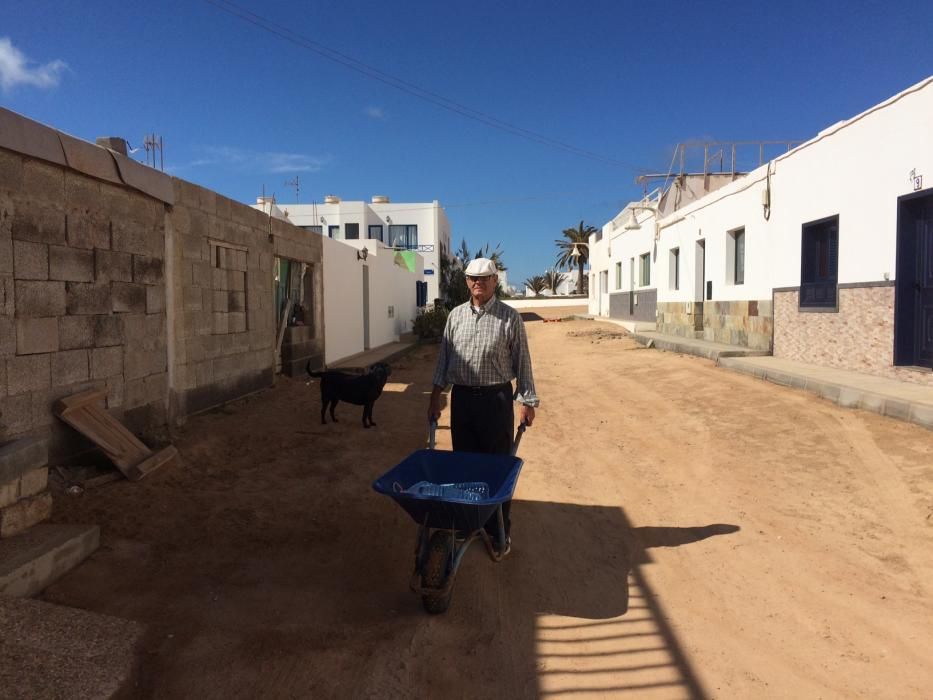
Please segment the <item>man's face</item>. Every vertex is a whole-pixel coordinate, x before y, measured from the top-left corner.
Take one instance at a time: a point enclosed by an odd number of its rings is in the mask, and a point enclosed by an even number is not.
[[[471,299],[474,305],[482,305],[489,301],[495,292],[497,281],[497,275],[489,275],[487,276],[466,276],[466,283],[471,295]]]

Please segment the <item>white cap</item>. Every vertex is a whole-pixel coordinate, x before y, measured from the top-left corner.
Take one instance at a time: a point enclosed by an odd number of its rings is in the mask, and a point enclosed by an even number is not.
[[[465,270],[465,275],[470,276],[480,276],[497,275],[498,271],[495,264],[492,260],[485,258],[477,258],[471,261],[470,261]]]

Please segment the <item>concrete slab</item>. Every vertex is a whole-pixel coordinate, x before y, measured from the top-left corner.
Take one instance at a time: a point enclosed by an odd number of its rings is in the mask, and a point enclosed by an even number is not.
[[[98,526],[39,524],[11,538],[0,540],[0,595],[19,597],[33,596],[79,564],[98,548],[100,531]]]
[[[859,408],[933,429],[933,388],[892,379],[772,357],[722,357],[717,361],[720,366],[783,385],[803,389],[848,408]]]
[[[342,359],[329,365],[327,369],[332,369],[351,372],[356,371],[361,372],[376,362],[383,362],[391,364],[392,361],[414,350],[418,344],[414,342],[392,342]]]
[[[643,345],[673,352],[698,356],[717,361],[721,358],[734,357],[746,357],[771,356],[769,351],[756,350],[745,347],[730,345],[697,339],[680,337],[645,331],[632,332],[632,338]]]
[[[45,438],[30,437],[19,439],[0,445],[0,483],[6,483],[12,481],[37,468],[46,466],[48,462],[48,442]]]
[[[4,630],[0,643],[0,694],[7,700],[48,700],[62,698],[104,699],[113,696],[130,678],[135,662],[135,650],[146,629],[139,623],[35,600],[0,596],[0,629]]]

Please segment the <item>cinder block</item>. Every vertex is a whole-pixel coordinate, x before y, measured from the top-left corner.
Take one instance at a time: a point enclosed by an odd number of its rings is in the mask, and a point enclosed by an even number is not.
[[[137,283],[146,284],[162,284],[163,280],[163,261],[158,258],[134,255],[133,258],[133,281]]]
[[[32,198],[55,202],[61,202],[64,196],[64,169],[59,166],[49,164],[38,160],[26,159],[23,164],[23,188]]]
[[[15,309],[17,317],[43,317],[64,315],[66,310],[65,283],[58,281],[27,281],[15,280]]]
[[[120,345],[124,344],[125,340],[124,328],[120,316],[102,315],[95,317],[94,336],[94,347],[102,347]]]
[[[183,292],[184,308],[186,312],[202,311],[203,308],[201,287],[195,286],[190,286],[185,288]]]
[[[10,436],[23,434],[33,428],[33,420],[31,408],[31,393],[22,393],[15,396],[0,397],[0,434]]]
[[[114,649],[121,649],[119,657],[123,659],[133,658],[128,652],[141,636],[143,630],[138,624],[101,616],[76,609],[57,606],[35,600],[18,600],[34,596],[79,564],[99,547],[99,526],[40,524],[23,533],[0,543],[0,616],[5,621],[16,620],[10,627],[33,640],[22,648],[40,648],[50,643],[56,645],[55,652],[48,658],[67,659],[72,671],[57,669],[63,677],[79,679],[68,689],[83,688],[75,695],[88,696],[98,693],[110,696],[129,675],[129,663],[115,674],[109,668],[103,671],[81,656],[80,643],[73,645],[67,640],[73,636],[68,631],[80,629],[85,639],[94,639],[96,648],[102,648],[102,641],[112,659]],[[54,680],[50,677],[39,681],[40,686],[30,685],[33,697],[62,694],[62,680]],[[63,631],[56,634],[48,635],[49,627]]]
[[[94,346],[94,329],[96,322],[96,316],[62,316],[58,320],[59,349],[66,350],[81,348],[86,348]]]
[[[12,244],[13,250],[13,268],[15,278],[23,280],[49,280],[49,246],[43,243],[14,240]]]
[[[78,282],[92,282],[94,278],[94,251],[63,246],[49,246],[49,279]]]
[[[68,207],[80,210],[97,210],[103,206],[100,182],[73,171],[64,171],[64,186],[65,200]]]
[[[54,386],[62,386],[89,380],[88,351],[84,349],[57,352],[51,356],[51,377]]]
[[[59,329],[58,318],[54,317],[36,318],[17,319],[16,323],[17,329],[17,355],[24,355],[54,352],[59,351]]]
[[[22,189],[23,185],[23,157],[17,153],[0,149],[0,182],[4,183],[4,186],[12,191],[18,191]]]
[[[216,267],[212,267],[211,272],[212,289],[220,291],[221,290],[225,291],[228,289],[227,276],[227,270],[221,269]]]
[[[229,332],[228,321],[228,315],[230,314],[219,312],[214,312],[213,317],[213,334],[225,334]]]
[[[93,315],[110,313],[112,306],[110,285],[105,283],[101,284],[72,282],[66,282],[67,300],[67,314],[72,315]]]
[[[19,491],[18,498],[24,498],[34,496],[46,490],[48,479],[48,467],[45,466],[32,470],[22,475],[19,480]]]
[[[123,372],[123,347],[115,346],[117,347],[97,348],[90,351],[91,379],[102,379],[122,374]]]
[[[65,220],[67,244],[72,248],[93,249],[109,249],[111,243],[110,222],[90,212],[74,209],[69,209]]]
[[[20,479],[15,479],[9,482],[0,484],[0,509],[7,507],[13,504],[19,499]]]
[[[43,243],[64,245],[66,241],[64,212],[50,207],[34,207],[24,211],[17,209],[14,215],[11,228],[13,239]]]
[[[123,406],[124,396],[124,380],[122,375],[118,375],[106,378],[107,402],[108,407],[113,408],[117,408]]]
[[[21,499],[14,504],[5,508],[0,509],[0,539],[11,537],[24,531],[30,527],[46,520],[51,516],[52,504],[52,497],[50,492],[45,492],[29,498]]]
[[[212,310],[215,312],[227,312],[229,310],[229,297],[231,293],[226,291],[212,291]]]
[[[133,280],[132,264],[133,254],[114,251],[96,249],[94,253],[95,259],[95,278],[98,283],[114,281],[123,282],[129,282]]]
[[[49,353],[39,355],[30,355],[16,356],[6,360],[7,380],[7,391],[9,395],[14,396],[32,391],[48,389],[51,385],[50,358]]]
[[[240,292],[230,291],[228,294],[228,303],[227,307],[229,312],[246,312],[246,296],[245,292]]]
[[[165,289],[160,285],[146,285],[146,310],[148,314],[161,313],[165,310]]]
[[[146,291],[144,286],[139,284],[131,283],[114,282],[112,285],[112,311],[122,313],[144,313],[146,310]]]
[[[46,439],[33,436],[14,440],[0,445],[0,482],[4,483],[16,480],[28,472],[47,466],[48,462],[48,443]]]
[[[233,333],[242,333],[247,330],[246,319],[246,314],[242,312],[232,312],[227,314],[228,320],[228,332]]]
[[[227,273],[228,281],[227,290],[244,292],[246,288],[246,275],[245,271],[235,270],[228,270]]]
[[[138,222],[127,219],[113,221],[112,234],[112,250],[146,256],[159,257],[163,256],[164,237],[160,230],[149,228]]]
[[[202,245],[205,239],[198,235],[189,233],[180,235],[182,246],[182,255],[184,259],[197,260],[202,259]]]

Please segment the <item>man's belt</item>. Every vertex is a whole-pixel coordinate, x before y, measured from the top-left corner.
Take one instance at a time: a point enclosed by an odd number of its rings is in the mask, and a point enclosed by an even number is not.
[[[454,384],[453,388],[462,391],[477,394],[490,394],[497,393],[504,390],[510,393],[512,388],[511,382],[507,382],[503,383],[490,385],[479,385],[475,386]]]

